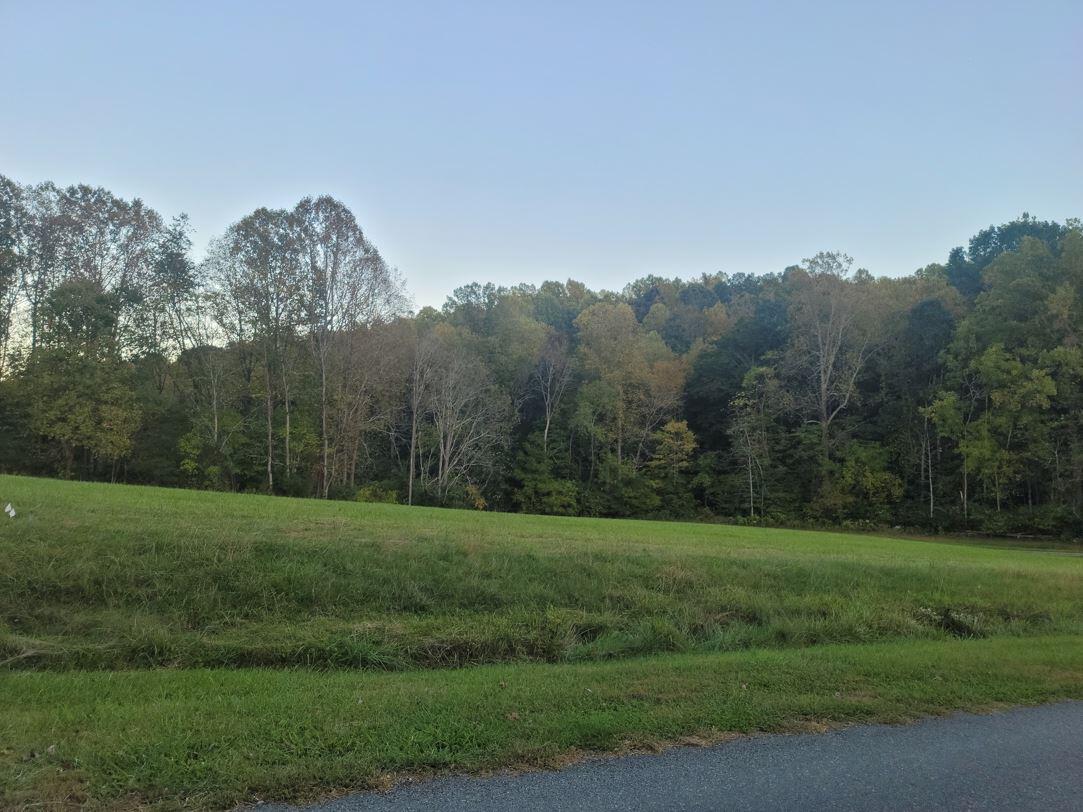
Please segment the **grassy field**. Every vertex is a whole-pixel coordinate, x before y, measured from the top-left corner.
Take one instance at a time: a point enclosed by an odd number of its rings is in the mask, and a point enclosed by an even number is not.
[[[0,502],[13,501],[19,516],[0,522],[0,689],[6,706],[0,721],[0,800],[5,804],[217,806],[371,786],[403,772],[554,764],[576,751],[650,745],[687,736],[793,729],[1083,695],[1083,557],[1070,553],[837,534],[686,524],[539,517],[231,495],[0,477]]]

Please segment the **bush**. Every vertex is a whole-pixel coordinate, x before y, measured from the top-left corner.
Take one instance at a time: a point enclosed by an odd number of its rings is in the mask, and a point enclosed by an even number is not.
[[[381,486],[380,484],[370,483],[357,490],[353,500],[360,502],[375,503],[386,503],[395,504],[399,502],[399,496],[397,490]]]

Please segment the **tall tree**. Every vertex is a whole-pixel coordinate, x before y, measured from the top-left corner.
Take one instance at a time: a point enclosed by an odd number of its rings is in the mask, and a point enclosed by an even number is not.
[[[549,437],[553,419],[562,401],[572,379],[574,366],[568,347],[569,342],[566,335],[550,330],[535,367],[532,380],[535,388],[542,402],[544,423],[542,437],[542,449],[544,454],[548,454],[549,446]]]
[[[422,484],[432,492],[440,502],[446,502],[455,489],[470,486],[483,487],[495,469],[499,454],[507,445],[513,413],[509,399],[495,384],[490,373],[469,345],[469,338],[449,325],[438,325],[422,340],[432,345],[424,351],[431,356],[425,408],[428,418],[428,435],[420,445],[421,464],[419,470]]]
[[[401,293],[395,279],[377,250],[365,237],[353,214],[342,203],[327,196],[300,200],[293,213],[301,270],[299,292],[302,316],[319,377],[319,389],[321,464],[319,474],[319,492],[326,498],[335,473],[332,457],[336,424],[343,429],[356,423],[341,416],[337,422],[331,418],[333,376],[356,381],[356,367],[366,360],[358,356],[362,343],[357,336],[362,327],[370,327],[396,314],[401,307]],[[347,411],[358,405],[343,391],[338,401]],[[343,466],[341,476],[350,478]]]
[[[44,321],[48,328],[45,341],[32,353],[27,372],[34,427],[43,436],[60,444],[63,475],[71,477],[77,450],[85,450],[91,459],[109,463],[110,479],[116,479],[116,462],[127,454],[140,419],[140,412],[131,388],[129,366],[121,359],[116,336],[117,294],[104,294],[92,280],[72,280],[54,289],[45,303]]]
[[[821,468],[821,484],[825,484],[835,439],[833,429],[837,419],[850,405],[857,391],[858,377],[877,348],[877,319],[872,307],[872,281],[866,278],[851,279],[852,259],[846,254],[822,252],[803,262],[803,268],[794,271],[790,314],[792,322],[791,342],[787,352],[788,368],[796,383],[797,395],[804,404],[809,420],[819,428]]]
[[[300,257],[291,215],[286,211],[261,208],[234,224],[213,247],[208,261],[211,279],[220,300],[216,311],[222,328],[235,342],[251,342],[261,362],[265,428],[265,484],[269,493],[274,491],[276,402],[280,396],[285,406],[286,418],[284,441],[287,473],[290,467],[289,452],[289,389],[293,341],[301,314],[300,299]]]

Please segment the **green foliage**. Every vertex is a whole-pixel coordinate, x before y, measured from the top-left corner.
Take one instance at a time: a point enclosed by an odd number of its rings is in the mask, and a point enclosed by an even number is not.
[[[655,445],[652,458],[648,465],[664,479],[674,481],[688,468],[696,448],[696,441],[694,435],[689,429],[686,421],[671,420],[654,434]]]
[[[689,486],[687,472],[691,467],[697,445],[696,440],[686,421],[670,420],[660,429],[654,433],[652,455],[646,467],[654,480],[656,490],[661,500],[659,507],[661,514],[672,517],[690,517],[696,512]]]
[[[759,523],[830,522],[1083,536],[1083,232],[1078,221],[1046,222],[1027,215],[982,231],[946,258],[901,278],[877,278],[839,252],[821,252],[776,274],[712,274],[686,280],[651,274],[631,282],[620,292],[592,291],[576,280],[515,285],[471,284],[456,289],[443,306],[406,315],[404,291],[347,208],[330,197],[306,198],[291,209],[255,209],[212,242],[205,262],[194,262],[186,218],[168,223],[142,203],[87,186],[21,185],[0,177],[0,423],[0,470],[351,500],[366,487],[395,489],[409,502],[568,515],[719,518]]]
[[[517,483],[513,498],[515,505],[524,512],[557,515],[575,515],[578,511],[578,486],[573,480],[557,477],[554,453],[545,451],[540,435],[534,433],[527,438],[520,448],[511,478]]]
[[[359,502],[374,503],[397,504],[400,500],[397,489],[393,488],[384,487],[377,484],[369,484],[359,489],[356,494],[355,500]]]
[[[26,369],[27,391],[34,431],[61,447],[63,474],[71,476],[76,453],[84,449],[92,458],[112,464],[129,453],[141,413],[132,385],[130,368],[118,356],[115,344],[117,324],[117,298],[101,293],[90,283],[75,281],[56,288],[46,302],[47,320],[52,328],[47,341],[30,356]]]
[[[849,445],[844,453],[837,488],[836,504],[843,508],[839,513],[844,518],[857,518],[883,523],[891,519],[890,507],[899,500],[903,493],[903,484],[899,478],[888,470],[888,451],[878,444],[855,442]]]
[[[128,369],[121,363],[68,354],[60,350],[43,350],[35,354],[28,366],[29,379],[28,396],[33,415],[33,428],[44,437],[58,444],[62,451],[64,472],[70,476],[75,455],[79,450],[86,450],[95,458],[112,463],[128,454],[132,446],[132,434],[140,419],[140,409],[126,380]]]

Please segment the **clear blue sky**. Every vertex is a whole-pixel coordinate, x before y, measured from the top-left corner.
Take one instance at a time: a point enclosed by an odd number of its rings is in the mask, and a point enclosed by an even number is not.
[[[331,193],[351,205],[369,236],[403,273],[418,304],[439,304],[454,286],[473,280],[508,283],[574,276],[595,287],[619,288],[638,275],[778,270],[820,249],[843,249],[876,274],[902,274],[935,260],[980,228],[1027,211],[1050,220],[1083,215],[1083,2],[732,3],[714,2],[382,2],[60,2],[0,0],[0,33],[4,70],[0,103],[0,172],[19,180],[101,184],[124,196],[139,196],[167,216],[186,210],[197,230],[196,247],[256,206],[288,206],[305,194]]]

